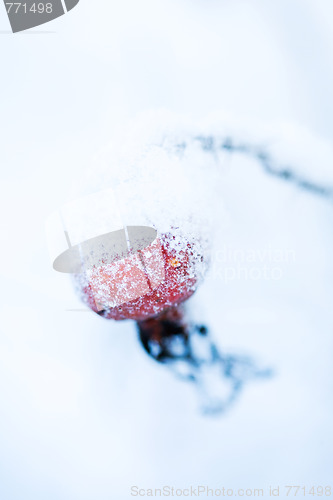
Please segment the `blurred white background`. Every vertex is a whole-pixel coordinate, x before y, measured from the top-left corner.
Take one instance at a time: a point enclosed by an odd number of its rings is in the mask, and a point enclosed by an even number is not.
[[[291,484],[306,486],[332,484],[332,385],[332,203],[265,174],[254,160],[235,155],[221,185],[221,198],[230,217],[229,227],[217,237],[217,249],[225,243],[233,247],[262,249],[267,246],[295,252],[296,260],[284,263],[279,282],[236,280],[226,285],[212,272],[195,300],[223,350],[249,353],[277,371],[271,380],[250,383],[230,411],[219,419],[200,416],[193,388],[175,380],[169,372],[148,358],[139,346],[133,324],[108,322],[90,313],[68,312],[80,306],[66,277],[51,270],[44,233],[45,218],[65,201],[69,189],[90,165],[96,152],[105,145],[122,124],[144,110],[160,107],[201,120],[213,112],[245,124],[260,122],[277,128],[302,127],[316,143],[320,138],[330,150],[333,131],[333,3],[327,0],[247,0],[133,0],[89,2],[82,0],[73,11],[51,23],[25,33],[11,35],[4,7],[0,9],[1,78],[0,219],[1,228],[0,395],[0,498],[5,500],[40,499],[59,500],[128,499],[131,485],[156,488],[166,484],[182,487],[207,483],[210,487],[249,488]],[[296,151],[298,160],[316,157],[316,152],[307,139]],[[311,161],[312,176],[323,166]],[[327,177],[332,179],[332,164],[327,160]]]

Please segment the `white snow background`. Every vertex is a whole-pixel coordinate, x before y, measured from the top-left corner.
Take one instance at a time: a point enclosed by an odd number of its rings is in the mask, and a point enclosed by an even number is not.
[[[182,488],[201,484],[216,488],[266,488],[270,485],[326,486],[333,483],[332,460],[333,369],[332,364],[332,266],[333,108],[333,4],[327,0],[256,1],[206,0],[135,0],[82,2],[66,16],[30,32],[11,35],[4,10],[0,10],[1,77],[0,220],[1,229],[0,378],[0,500],[86,500],[129,499],[131,485],[154,489],[166,485]],[[273,378],[249,382],[231,408],[221,417],[201,416],[196,395],[192,385],[179,382],[166,368],[150,360],[139,345],[133,324],[106,321],[91,313],[69,311],[81,307],[66,276],[51,270],[43,228],[48,215],[67,200],[74,187],[84,184],[82,177],[96,168],[96,156],[136,115],[158,107],[189,118],[196,133],[243,146],[239,153],[220,148],[216,189],[218,198],[207,199],[217,217],[212,268],[205,282],[193,300],[194,318],[208,324],[222,352],[251,355],[260,365],[273,368]],[[291,170],[295,176],[286,180],[265,170],[261,153],[267,153],[277,169]],[[253,268],[261,270],[265,263],[271,271],[278,266],[280,279],[246,278]],[[225,280],[225,267],[236,273],[243,269],[239,278]],[[278,252],[289,257],[277,264],[274,260]],[[322,191],[308,189],[310,185],[322,187]],[[244,267],[242,255],[250,260]]]

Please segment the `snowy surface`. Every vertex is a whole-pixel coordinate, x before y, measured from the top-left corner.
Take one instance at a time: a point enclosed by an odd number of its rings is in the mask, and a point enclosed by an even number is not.
[[[0,13],[2,52],[1,216],[0,409],[0,498],[6,500],[86,500],[129,499],[131,485],[155,488],[167,485],[183,488],[200,483],[211,487],[254,488],[288,484],[307,486],[332,484],[332,399],[333,379],[332,296],[333,290],[332,237],[333,133],[332,110],[333,64],[332,3],[324,0],[268,3],[263,1],[125,1],[118,5],[102,0],[93,11],[87,1],[49,27],[55,33],[8,35],[7,18]],[[200,415],[196,390],[150,359],[140,347],[133,324],[108,322],[89,312],[72,311],[82,307],[73,292],[69,279],[51,269],[44,232],[46,216],[65,202],[86,171],[95,165],[96,155],[137,113],[158,107],[192,117],[199,135],[216,138],[216,144],[242,145],[241,151],[225,147],[218,151],[217,197],[213,212],[222,223],[216,225],[212,266],[205,282],[192,301],[193,317],[208,325],[221,351],[239,356],[247,355],[275,372],[271,378],[249,382],[229,410],[220,418]],[[267,172],[260,152],[270,156],[275,167],[294,172],[289,178]]]

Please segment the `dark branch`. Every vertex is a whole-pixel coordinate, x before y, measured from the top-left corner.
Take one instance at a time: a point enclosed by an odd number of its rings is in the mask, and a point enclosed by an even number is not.
[[[230,153],[236,153],[246,155],[258,161],[262,166],[265,172],[284,181],[287,181],[292,183],[299,188],[320,196],[333,200],[333,187],[329,186],[325,186],[309,180],[300,175],[294,171],[293,167],[284,165],[278,165],[267,151],[260,147],[244,143],[236,143],[232,138],[228,137],[222,140],[218,140],[212,136],[198,136],[194,139],[200,143],[202,148],[205,152],[216,153],[221,149]],[[184,149],[184,142],[182,145],[182,149]]]

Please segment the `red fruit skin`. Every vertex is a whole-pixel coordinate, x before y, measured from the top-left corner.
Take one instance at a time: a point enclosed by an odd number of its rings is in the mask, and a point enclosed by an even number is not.
[[[168,309],[181,303],[189,298],[195,291],[197,283],[194,272],[194,266],[191,257],[193,254],[190,243],[183,250],[176,250],[170,246],[169,242],[170,236],[165,235],[160,238],[161,252],[164,268],[164,280],[153,290],[139,297],[114,307],[108,307],[103,310],[99,310],[95,300],[96,296],[94,291],[95,287],[92,281],[81,288],[83,295],[84,302],[95,312],[107,319],[121,320],[130,319],[138,321],[153,317]],[[98,270],[98,279],[103,281],[103,286],[108,283],[110,273],[102,265]],[[135,276],[135,271],[132,269],[128,269],[129,280]],[[110,287],[114,288],[115,283],[110,281]]]

